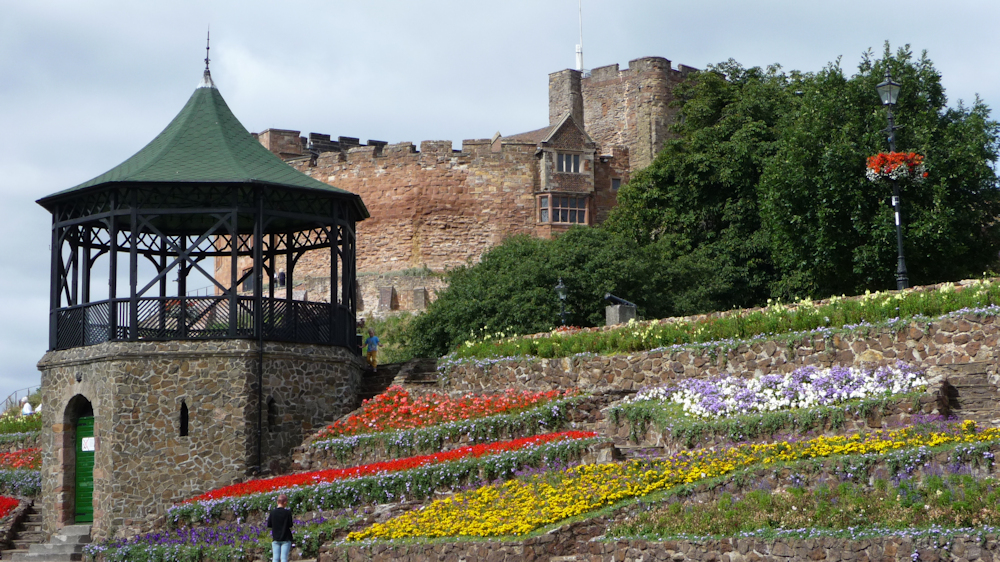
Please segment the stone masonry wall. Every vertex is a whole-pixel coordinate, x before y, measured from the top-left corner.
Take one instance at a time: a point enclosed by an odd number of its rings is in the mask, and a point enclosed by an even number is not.
[[[1000,544],[996,535],[955,538],[947,551],[938,546],[934,538],[886,537],[856,540],[839,538],[795,539],[768,540],[751,538],[726,538],[699,542],[683,540],[656,542],[642,540],[586,541],[587,532],[596,532],[581,524],[573,531],[579,534],[572,550],[559,543],[561,536],[551,533],[515,542],[494,541],[401,545],[381,544],[354,546],[324,546],[317,562],[367,561],[378,562],[424,562],[430,560],[449,560],[469,562],[571,562],[640,562],[663,561],[724,562],[788,562],[801,560],[859,562],[877,561],[882,562],[937,562],[942,560],[987,562],[1000,560]]]
[[[75,408],[84,398],[92,405],[95,419],[94,534],[97,539],[139,531],[163,515],[172,503],[242,479],[257,466],[258,374],[258,350],[255,342],[243,340],[175,342],[115,342],[49,353],[39,362],[43,411],[42,505],[44,516],[43,531],[49,534],[74,521]],[[275,468],[311,429],[353,410],[361,369],[360,360],[343,348],[267,343],[264,352],[264,401],[275,400],[263,412],[263,465]],[[181,401],[188,407],[188,436],[180,436]]]
[[[294,163],[297,169],[317,179],[361,195],[372,217],[358,224],[358,273],[392,271],[425,266],[436,271],[452,268],[477,259],[487,249],[513,234],[535,234],[534,194],[538,173],[534,144],[504,144],[500,152],[470,149],[476,141],[467,141],[461,153],[452,152],[451,143],[423,142],[418,153],[410,143],[387,145],[378,155],[373,147],[352,148],[346,156],[339,152],[321,153],[314,167],[307,162]],[[322,256],[305,255],[296,269],[300,278],[307,271],[323,269]]]
[[[710,350],[655,350],[624,356],[582,356],[554,359],[528,359],[496,363],[479,361],[442,367],[442,380],[449,391],[501,391],[507,388],[547,389],[577,387],[586,390],[636,390],[685,378],[714,376],[723,373],[751,376],[788,372],[805,365],[825,367],[866,362],[884,364],[897,359],[922,368],[984,360],[993,364],[989,381],[996,386],[1000,381],[995,365],[1000,355],[1000,325],[995,317],[968,314],[957,318],[948,318],[926,324],[913,324],[897,334],[887,329],[874,330],[869,334],[825,337],[817,335],[792,343],[768,341],[742,345],[713,357]]]
[[[670,60],[660,57],[645,57],[630,61],[628,70],[620,70],[617,64],[592,69],[590,76],[582,79],[585,127],[592,139],[601,147],[602,153],[607,153],[613,145],[628,147],[631,170],[638,170],[648,165],[662,148],[664,142],[669,136],[668,129],[675,117],[676,109],[668,106],[673,99],[672,89],[695,69],[682,65],[676,70],[672,69]]]

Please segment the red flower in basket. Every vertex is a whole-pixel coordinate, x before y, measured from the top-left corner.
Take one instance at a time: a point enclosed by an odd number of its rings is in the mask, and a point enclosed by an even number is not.
[[[890,152],[892,153],[881,153],[868,157],[866,174],[868,179],[873,182],[882,179],[911,179],[915,181],[923,181],[928,175],[924,166],[924,156],[916,153]]]

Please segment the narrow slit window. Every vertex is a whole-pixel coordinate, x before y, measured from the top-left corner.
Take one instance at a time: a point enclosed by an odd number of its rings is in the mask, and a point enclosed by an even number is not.
[[[189,415],[188,408],[185,401],[183,399],[181,403],[179,422],[179,436],[184,437],[188,436],[189,432]]]

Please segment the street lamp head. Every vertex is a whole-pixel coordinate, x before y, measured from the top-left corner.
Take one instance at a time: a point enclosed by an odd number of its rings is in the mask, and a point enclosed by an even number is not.
[[[565,301],[568,295],[568,289],[563,283],[561,276],[558,283],[554,289],[559,299]]]
[[[893,81],[888,68],[886,68],[885,76],[885,80],[876,86],[876,88],[884,105],[895,105],[897,101],[900,90],[900,84]]]

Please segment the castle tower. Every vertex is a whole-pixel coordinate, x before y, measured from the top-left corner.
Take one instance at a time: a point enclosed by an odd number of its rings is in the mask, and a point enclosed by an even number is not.
[[[660,57],[645,57],[630,61],[628,70],[620,70],[618,64],[594,68],[588,76],[579,78],[579,88],[582,106],[579,110],[587,132],[598,145],[601,154],[611,154],[614,146],[627,148],[632,172],[650,164],[669,137],[669,128],[674,122],[676,111],[671,105],[674,89],[694,68],[682,65],[673,70],[670,60]],[[550,116],[552,112],[553,99],[551,95],[553,79],[574,70],[550,74]]]
[[[37,201],[53,214],[49,352],[40,361],[43,422],[43,529],[49,535],[65,525],[93,522],[93,536],[104,538],[140,529],[163,514],[173,503],[273,466],[312,429],[353,409],[361,371],[356,324],[355,224],[369,216],[361,197],[298,173],[258,143],[235,118],[210,78],[207,62],[203,80],[181,111],[151,143],[120,165],[90,181]],[[297,260],[307,251],[329,252],[329,302],[295,301],[290,290]],[[229,277],[216,276],[212,268],[217,257],[231,264]],[[278,287],[279,259],[286,283]],[[251,287],[250,295],[240,294],[239,287]],[[243,271],[234,266],[239,262],[251,264]]]

